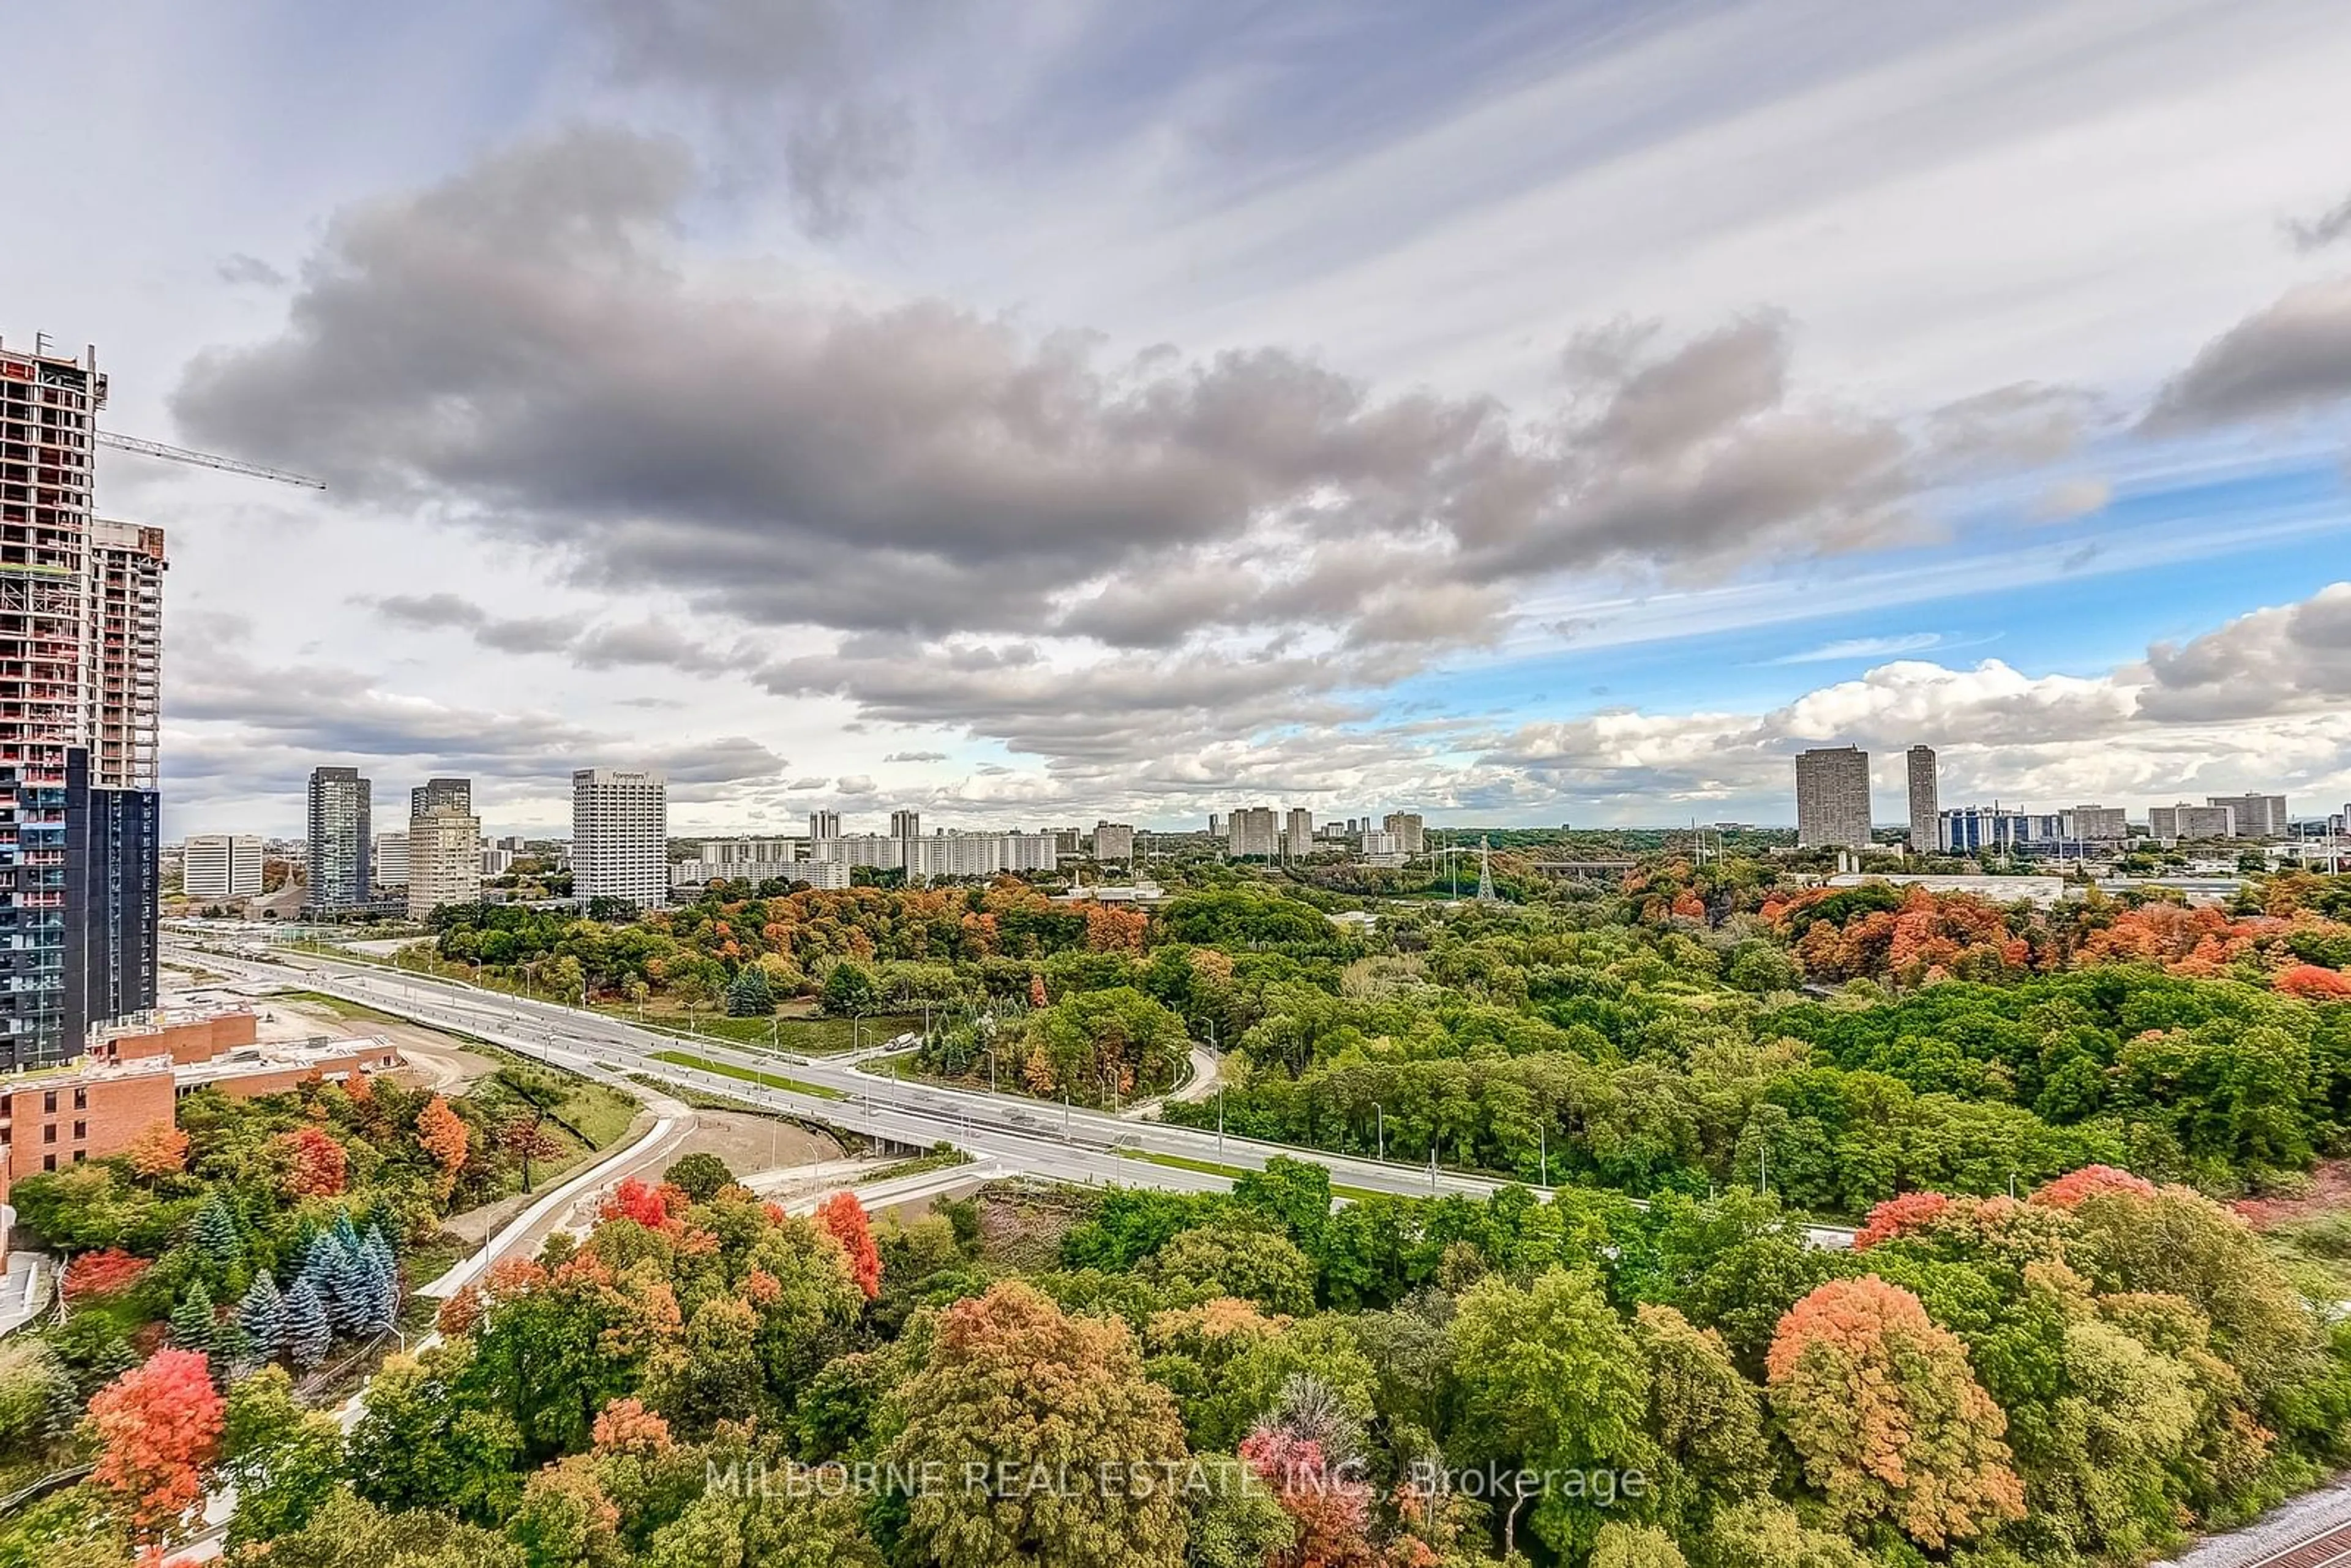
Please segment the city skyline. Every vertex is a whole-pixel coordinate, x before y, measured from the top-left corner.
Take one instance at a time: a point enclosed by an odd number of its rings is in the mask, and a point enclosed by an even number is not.
[[[160,741],[166,834],[296,831],[309,768],[474,778],[484,821],[517,831],[560,826],[574,766],[657,768],[689,831],[785,831],[813,810],[909,810],[976,827],[1103,817],[1164,826],[1258,799],[1331,816],[1408,800],[1435,826],[1784,819],[1788,758],[1846,741],[1871,751],[1877,819],[1900,821],[1902,748],[1931,736],[1945,800],[2154,800],[2260,788],[2319,803],[2351,799],[2351,585],[2342,581],[2350,321],[2349,16],[2313,5],[2231,8],[1993,5],[1884,28],[1804,10],[1565,6],[1464,16],[1207,7],[1149,22],[1081,5],[1059,29],[989,5],[917,15],[808,5],[804,49],[745,47],[747,6],[531,0],[489,22],[444,0],[315,25],[286,0],[233,35],[160,3],[10,18],[27,112],[89,127],[78,155],[22,172],[27,208],[71,214],[87,245],[0,253],[0,334],[99,345],[114,381],[111,428],[319,475],[323,496],[101,453],[99,511],[170,532],[173,631]],[[496,410],[455,430],[425,410]],[[340,81],[332,100],[266,84]]]

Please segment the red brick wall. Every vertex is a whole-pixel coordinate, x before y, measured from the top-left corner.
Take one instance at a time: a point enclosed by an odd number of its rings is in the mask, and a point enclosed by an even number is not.
[[[256,1043],[258,1020],[252,1012],[236,1012],[168,1025],[159,1030],[118,1037],[107,1042],[104,1051],[110,1059],[128,1061],[166,1055],[181,1065],[208,1061],[233,1048]]]
[[[310,1074],[310,1067],[243,1074],[212,1081],[206,1087],[215,1087],[230,1098],[243,1100],[292,1092]],[[389,1046],[371,1046],[343,1055],[323,1058],[316,1065],[323,1079],[332,1082],[347,1077],[354,1065],[363,1066],[371,1072],[388,1070],[398,1065],[397,1054]]]
[[[37,1084],[17,1089],[0,1098],[6,1124],[7,1174],[11,1181],[49,1168],[50,1158],[60,1170],[74,1161],[77,1153],[89,1160],[126,1151],[149,1126],[173,1119],[175,1102],[172,1075],[162,1071],[62,1082],[52,1089]],[[75,1103],[78,1089],[82,1103]]]

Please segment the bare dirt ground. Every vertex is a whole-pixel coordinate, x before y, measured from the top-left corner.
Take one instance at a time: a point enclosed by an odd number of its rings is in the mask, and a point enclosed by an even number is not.
[[[496,1063],[447,1035],[412,1022],[343,1019],[323,1006],[273,998],[262,1009],[273,1018],[261,1030],[265,1038],[329,1035],[340,1037],[381,1035],[398,1048],[408,1065],[394,1076],[445,1094],[459,1093],[496,1070]]]
[[[878,1221],[886,1220],[903,1227],[912,1225],[935,1212],[939,1204],[975,1196],[985,1186],[988,1177],[974,1177],[971,1181],[926,1197],[894,1205],[887,1205],[874,1211],[872,1218]]]
[[[697,1113],[695,1129],[680,1145],[672,1159],[695,1151],[715,1154],[739,1176],[768,1169],[814,1164],[841,1158],[843,1151],[832,1139],[795,1125],[734,1112],[705,1110]]]

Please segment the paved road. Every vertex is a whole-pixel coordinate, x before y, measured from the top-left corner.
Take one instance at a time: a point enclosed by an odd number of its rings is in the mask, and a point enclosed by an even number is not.
[[[467,1032],[568,1067],[638,1072],[917,1146],[946,1142],[1010,1171],[1068,1181],[1217,1192],[1231,1185],[1223,1171],[1260,1168],[1276,1155],[1309,1158],[1328,1167],[1336,1186],[1396,1195],[1490,1195],[1501,1183],[1413,1164],[1340,1155],[1153,1122],[1131,1122],[1111,1113],[869,1074],[836,1059],[809,1058],[709,1040],[685,1041],[612,1017],[308,953],[188,949],[175,941],[171,951],[186,960],[238,978],[291,982],[447,1029]],[[661,1051],[764,1071],[809,1086],[814,1092],[773,1089],[653,1058]],[[1822,1225],[1811,1232],[1819,1246],[1849,1246],[1851,1229]],[[1157,1162],[1145,1155],[1217,1167],[1206,1170]]]

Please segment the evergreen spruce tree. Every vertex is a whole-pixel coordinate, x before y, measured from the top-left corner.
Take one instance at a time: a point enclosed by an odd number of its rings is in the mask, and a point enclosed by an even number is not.
[[[395,1252],[381,1230],[371,1224],[362,1239],[371,1262],[371,1281],[372,1288],[370,1319],[371,1332],[388,1332],[397,1321],[400,1302],[399,1264]]]
[[[767,1017],[775,1010],[772,991],[764,970],[758,964],[746,964],[737,973],[726,993],[728,1015],[738,1017]]]
[[[210,1291],[202,1281],[193,1281],[172,1310],[170,1320],[172,1341],[179,1348],[210,1354],[214,1346],[215,1330],[214,1306]]]
[[[332,1331],[323,1304],[307,1274],[284,1297],[284,1343],[296,1366],[305,1372],[314,1369],[324,1360],[332,1342]]]
[[[196,1249],[213,1268],[225,1275],[243,1260],[245,1248],[234,1218],[227,1207],[216,1194],[198,1213],[193,1228],[193,1239]]]
[[[316,1291],[332,1330],[346,1336],[358,1333],[366,1312],[368,1289],[367,1269],[361,1259],[358,1239],[345,1219],[315,1239],[304,1276]]]
[[[271,1273],[266,1267],[257,1273],[239,1306],[238,1321],[246,1340],[249,1354],[258,1361],[271,1360],[284,1346],[284,1321],[283,1300]]]

